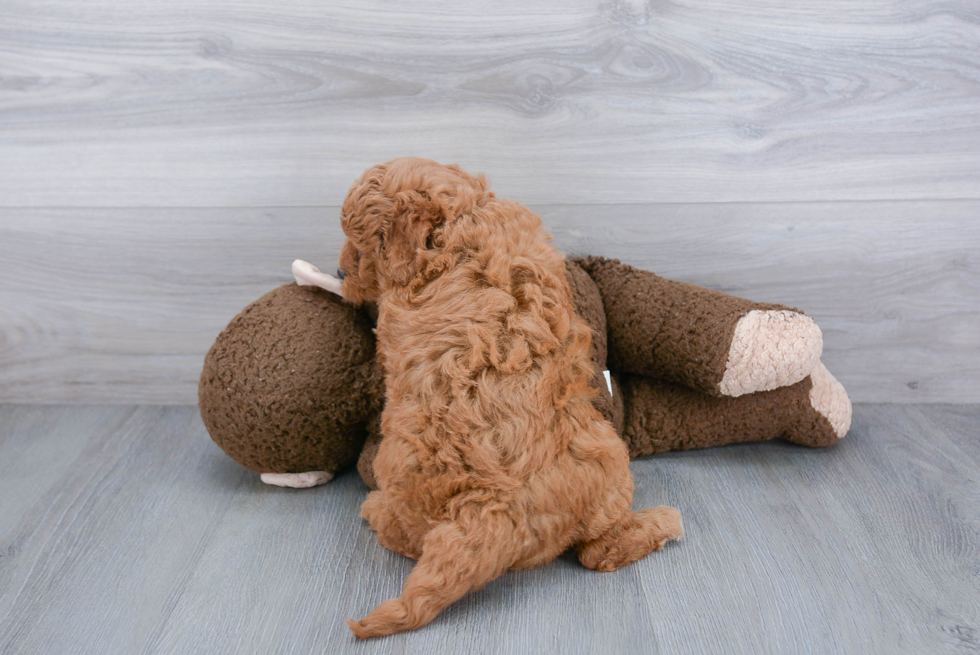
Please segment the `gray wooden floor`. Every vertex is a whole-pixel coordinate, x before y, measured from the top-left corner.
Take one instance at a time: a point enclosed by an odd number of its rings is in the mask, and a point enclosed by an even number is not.
[[[976,651],[980,643],[980,405],[858,405],[851,434],[834,448],[813,451],[778,442],[672,454],[633,462],[637,506],[671,503],[685,512],[686,539],[614,574],[589,572],[568,555],[541,569],[509,574],[459,601],[423,630],[365,643],[356,642],[344,624],[398,591],[413,562],[383,549],[356,513],[367,490],[352,472],[323,487],[304,491],[272,489],[225,457],[209,440],[194,407],[0,405],[0,653],[328,653],[343,652],[628,653],[927,653]]]
[[[364,168],[400,155],[424,156],[487,173],[497,193],[535,207],[565,252],[611,256],[667,276],[808,311],[825,331],[825,362],[858,402],[979,403],[980,392],[980,4],[975,0],[813,0],[803,3],[750,0],[418,0],[414,2],[301,0],[88,0],[81,11],[77,0],[4,0],[0,5],[0,403],[193,404],[202,357],[219,332],[243,306],[289,278],[289,262],[299,256],[331,271],[341,243],[337,206]]]

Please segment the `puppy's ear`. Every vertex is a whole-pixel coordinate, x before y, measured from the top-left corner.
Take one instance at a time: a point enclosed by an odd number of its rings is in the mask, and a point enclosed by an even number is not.
[[[445,223],[445,219],[440,207],[423,194],[415,191],[397,193],[391,212],[383,220],[381,235],[381,246],[380,259],[390,279],[399,285],[407,285],[419,274],[429,250],[441,246],[440,232]]]

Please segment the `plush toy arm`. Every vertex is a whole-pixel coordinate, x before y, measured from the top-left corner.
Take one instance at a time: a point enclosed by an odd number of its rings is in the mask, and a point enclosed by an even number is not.
[[[666,279],[649,272],[599,257],[575,259],[594,281],[602,297],[608,334],[608,361],[610,369],[673,381],[708,394],[733,397],[794,384],[808,376],[816,365],[822,352],[822,335],[815,323],[803,313],[786,306],[754,302],[695,285]]]
[[[322,272],[316,267],[304,260],[296,259],[292,264],[292,271],[296,281],[299,286],[315,286],[323,289],[342,297],[341,282],[338,278]]]

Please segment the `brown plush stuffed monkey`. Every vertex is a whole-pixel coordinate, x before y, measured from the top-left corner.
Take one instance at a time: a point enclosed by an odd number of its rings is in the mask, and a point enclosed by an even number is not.
[[[694,285],[672,281],[600,256],[566,260],[566,271],[578,312],[594,329],[595,402],[626,442],[632,458],[666,451],[781,438],[806,446],[829,446],[845,435],[850,425],[851,405],[844,389],[821,364],[822,336],[814,322],[797,310],[779,305],[755,303]],[[383,374],[375,360],[371,312],[350,307],[337,296],[337,280],[298,260],[293,270],[302,286],[288,284],[263,296],[234,318],[208,352],[198,388],[201,415],[214,441],[238,463],[261,474],[263,481],[283,486],[310,487],[329,481],[337,471],[356,463],[364,482],[374,487],[372,461],[380,440],[379,420],[384,394]]]

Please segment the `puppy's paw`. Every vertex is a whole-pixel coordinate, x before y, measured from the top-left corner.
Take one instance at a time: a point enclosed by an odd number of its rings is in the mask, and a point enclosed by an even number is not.
[[[621,523],[613,527],[599,538],[581,545],[578,550],[578,556],[584,566],[601,572],[610,572],[639,559],[656,550],[660,550],[669,541],[679,539],[684,533],[681,514],[676,508],[665,506],[658,506],[627,514]]]
[[[637,520],[644,524],[644,530],[648,533],[655,536],[658,544],[656,548],[662,548],[667,541],[680,540],[684,533],[682,516],[680,511],[673,507],[663,505],[644,509],[636,513]]]

